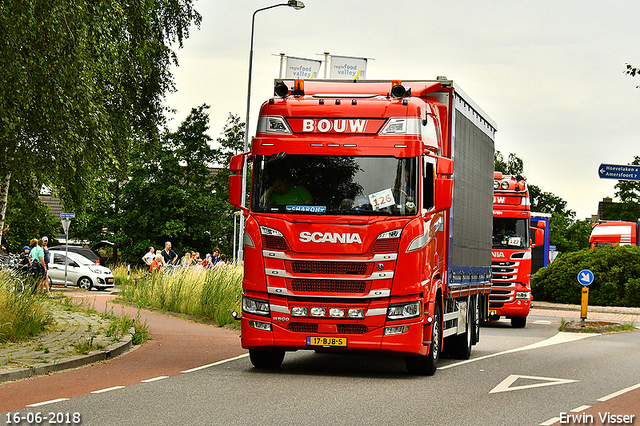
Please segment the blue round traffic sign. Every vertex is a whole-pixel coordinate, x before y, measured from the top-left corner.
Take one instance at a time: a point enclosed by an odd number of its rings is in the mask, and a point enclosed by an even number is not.
[[[577,278],[579,283],[584,286],[589,286],[594,280],[594,275],[592,271],[588,269],[584,269],[579,272]]]

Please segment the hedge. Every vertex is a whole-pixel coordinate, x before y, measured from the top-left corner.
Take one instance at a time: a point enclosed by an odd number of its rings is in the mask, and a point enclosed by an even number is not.
[[[640,306],[640,246],[602,246],[591,250],[587,249],[561,255],[549,266],[541,269],[532,277],[531,283],[534,300],[571,304],[581,304],[581,285],[577,280],[578,273],[584,269],[590,269],[594,274],[594,281],[589,287],[589,304],[600,306],[625,306],[636,307]]]

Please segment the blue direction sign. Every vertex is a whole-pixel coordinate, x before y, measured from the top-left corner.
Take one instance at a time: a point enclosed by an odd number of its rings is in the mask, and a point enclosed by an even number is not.
[[[60,213],[60,217],[63,218],[75,218],[75,213]]]
[[[634,165],[621,165],[601,164],[598,170],[599,176],[601,178],[613,179],[622,180],[640,180],[640,166]]]
[[[579,283],[584,286],[589,286],[594,280],[594,275],[592,271],[588,269],[584,269],[579,272],[577,278]]]

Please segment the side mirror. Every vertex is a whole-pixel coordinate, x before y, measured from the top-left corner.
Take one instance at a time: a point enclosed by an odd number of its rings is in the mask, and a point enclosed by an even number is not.
[[[232,314],[232,317],[236,320],[241,320],[241,315],[236,311],[232,311],[231,316]]]
[[[436,193],[435,200],[435,211],[442,211],[452,208],[453,179],[437,178],[435,184],[435,189]]]
[[[242,186],[243,182],[242,175],[245,157],[244,154],[239,154],[232,157],[229,168],[231,173],[229,177],[229,203],[235,207],[244,209],[242,199]]]

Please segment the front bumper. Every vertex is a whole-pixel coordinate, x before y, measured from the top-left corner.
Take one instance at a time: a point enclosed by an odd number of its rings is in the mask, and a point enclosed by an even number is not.
[[[299,331],[292,331],[289,324],[272,322],[269,318],[242,313],[242,334],[241,339],[243,348],[259,350],[271,350],[276,349],[289,351],[322,349],[341,351],[382,352],[400,355],[425,355],[428,351],[429,346],[423,344],[423,335],[431,335],[431,325],[427,326],[420,320],[412,322],[402,322],[387,324],[387,326],[407,326],[407,331],[401,334],[384,335],[384,327],[367,328],[366,332],[361,334],[337,333],[337,324],[325,323],[317,332]],[[346,339],[346,346],[313,346],[308,344],[309,337],[337,337]],[[249,323],[256,322],[264,324],[270,324],[272,331],[257,329]],[[326,332],[321,330],[332,330]]]

